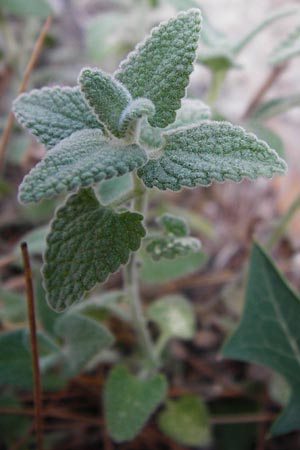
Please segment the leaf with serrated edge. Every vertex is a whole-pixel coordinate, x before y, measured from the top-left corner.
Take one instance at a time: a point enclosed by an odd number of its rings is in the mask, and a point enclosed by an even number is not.
[[[165,377],[159,373],[148,379],[140,379],[130,374],[126,368],[122,366],[116,366],[111,371],[106,382],[104,390],[104,407],[107,427],[110,435],[115,442],[122,442],[132,440],[139,432],[149,418],[166,396],[167,384]]]
[[[157,219],[157,222],[164,228],[166,232],[171,233],[176,236],[181,237],[187,236],[189,232],[189,228],[188,227],[185,219],[168,213],[165,213]]]
[[[164,236],[153,238],[150,242],[146,247],[146,251],[150,254],[153,260],[158,261],[163,258],[169,259],[173,259],[179,256],[186,256],[192,253],[196,253],[200,250],[201,246],[200,242],[198,239],[191,237],[177,237],[172,235]]]
[[[78,87],[71,88],[69,87],[56,87],[50,88],[46,87],[39,90],[34,90],[28,93],[23,93],[14,101],[13,108],[14,113],[18,121],[34,135],[49,149],[73,133],[80,130],[87,129],[102,128],[101,124],[86,103]]]
[[[49,198],[66,191],[72,191],[79,187],[85,187],[103,180],[123,175],[145,164],[147,159],[145,151],[135,144],[129,145],[125,145],[119,141],[107,141],[103,136],[100,130],[83,130],[73,134],[56,145],[53,149],[49,150],[43,159],[25,176],[23,181],[19,188],[19,200],[23,203],[36,202],[44,198]]]
[[[192,339],[195,332],[195,315],[190,303],[182,296],[169,295],[156,300],[151,303],[147,310],[147,317],[157,324],[163,335],[171,337],[175,337],[183,339]]]
[[[198,448],[207,447],[211,441],[211,436],[209,424],[209,415],[207,409],[203,400],[195,396],[187,394],[180,397],[174,400],[168,400],[165,409],[158,415],[158,424],[161,431],[171,438],[183,445],[190,446],[194,446]]]
[[[55,331],[57,335],[65,341],[65,354],[67,355],[70,366],[70,369],[73,373],[83,368],[89,361],[93,357],[102,350],[112,345],[114,341],[114,337],[106,327],[91,318],[86,317],[82,315],[72,312],[63,315],[55,322]]]
[[[85,68],[80,72],[79,81],[82,92],[87,102],[99,119],[113,135],[120,137],[120,119],[123,111],[130,103],[132,99],[130,94],[127,89],[110,75],[103,72],[97,69],[91,69]]]
[[[238,182],[244,177],[255,180],[258,176],[271,177],[275,172],[282,173],[286,171],[286,163],[264,142],[257,139],[255,135],[246,132],[243,128],[224,122],[209,121],[193,127],[179,129],[165,134],[165,142],[159,158],[150,160],[145,166],[138,170],[138,174],[143,180],[147,187],[156,187],[162,190],[170,189],[177,192],[182,186],[191,187],[198,185],[208,185],[213,181],[221,182],[228,179]]]
[[[246,303],[241,321],[236,331],[225,344],[223,351],[224,357],[256,362],[267,366],[284,376],[291,386],[299,401],[300,383],[299,379],[300,363],[300,334],[299,330],[300,300],[296,294],[287,284],[269,258],[258,245],[254,244],[250,260],[250,270],[246,294]],[[296,424],[289,412],[289,408],[295,408],[295,403],[291,400],[283,413],[284,421],[279,418],[277,431],[275,422],[273,431],[277,434],[287,432],[293,429],[300,429],[300,421]],[[299,402],[296,408],[300,408]]]
[[[44,283],[49,305],[56,311],[61,311],[82,298],[87,291],[94,287],[96,283],[105,281],[109,274],[116,272],[120,266],[127,263],[131,251],[136,251],[140,247],[141,239],[145,234],[145,230],[141,222],[144,216],[129,211],[117,213],[111,209],[102,207],[99,203],[92,188],[82,189],[76,194],[70,196],[67,200],[65,205],[59,208],[51,225],[51,230],[47,238],[47,247],[43,269]]]
[[[206,104],[199,100],[193,99],[183,99],[182,102],[181,108],[177,111],[176,118],[174,122],[163,129],[151,127],[146,119],[143,123],[141,127],[139,139],[140,139],[140,143],[144,145],[149,148],[157,148],[161,146],[163,141],[162,138],[162,132],[173,130],[183,126],[190,126],[194,124],[198,124],[204,120],[210,119],[211,113],[210,108]]]
[[[180,107],[181,99],[185,96],[186,88],[189,82],[189,77],[193,69],[200,32],[201,18],[200,10],[192,9],[186,12],[179,13],[177,17],[161,24],[152,30],[151,35],[143,42],[138,45],[134,51],[129,54],[126,60],[122,62],[119,68],[113,75],[127,87],[133,98],[145,97],[152,101],[156,109],[155,115],[148,120],[151,125],[163,128],[175,120],[176,112]]]

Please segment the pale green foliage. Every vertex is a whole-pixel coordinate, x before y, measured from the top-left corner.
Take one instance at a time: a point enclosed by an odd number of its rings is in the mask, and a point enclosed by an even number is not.
[[[150,243],[146,246],[146,250],[152,257],[156,262],[162,258],[172,259],[178,256],[186,256],[193,252],[199,251],[201,247],[200,241],[198,239],[190,237],[176,237],[172,235],[166,235],[168,236],[157,237],[152,239]]]
[[[298,25],[285,39],[281,41],[278,45],[273,51],[269,59],[271,64],[281,64],[287,61],[295,56],[300,54],[300,25]]]
[[[69,370],[73,373],[75,373],[84,367],[89,361],[93,357],[102,350],[113,344],[114,338],[108,329],[98,322],[90,318],[72,312],[62,315],[55,323],[55,331],[58,336],[63,339],[65,345],[64,348],[64,352],[70,365]]]
[[[185,395],[173,400],[168,400],[165,409],[158,415],[158,424],[161,430],[170,437],[174,439],[181,444],[186,446],[205,447],[211,443],[211,436],[209,426],[209,417],[207,409],[203,401],[198,397],[190,395]]]
[[[140,379],[130,374],[126,368],[122,366],[117,366],[110,371],[104,390],[104,403],[106,422],[110,436],[117,442],[121,442],[130,440],[136,436],[150,416],[164,399],[166,395],[167,385],[164,375],[155,375],[147,379]]]
[[[145,151],[136,145],[128,145],[124,144],[119,141],[107,141],[103,136],[101,130],[88,130],[86,129],[73,134],[59,143],[53,148],[49,150],[43,160],[36,165],[24,179],[19,188],[19,200],[24,203],[35,202],[45,198],[51,197],[65,191],[72,191],[79,187],[85,187],[102,180],[120,176],[137,168],[145,164],[147,160]]]
[[[283,375],[291,386],[293,393],[284,413],[284,420],[279,417],[278,428],[276,421],[271,431],[277,434],[290,431],[294,429],[300,429],[299,421],[295,422],[293,412],[300,409],[299,397],[300,383],[299,379],[300,361],[300,337],[299,328],[300,302],[299,298],[290,288],[267,256],[259,246],[255,244],[252,251],[250,262],[250,271],[246,295],[246,303],[242,318],[238,328],[225,345],[223,352],[224,356],[241,360],[252,361],[266,365]]]
[[[83,297],[84,293],[92,288],[98,282],[103,282],[109,274],[115,272],[122,265],[127,263],[131,251],[136,251],[140,245],[141,238],[146,234],[141,222],[142,218],[140,214],[128,212],[116,213],[112,209],[101,207],[92,189],[83,189],[76,194],[70,196],[65,204],[57,212],[56,217],[52,223],[50,233],[47,238],[47,247],[43,271],[45,286],[48,296],[48,301],[54,310],[60,311]]]
[[[253,118],[257,120],[265,120],[277,115],[281,114],[295,107],[300,107],[300,93],[299,93],[288,96],[274,98],[265,102],[261,103],[255,110],[252,115]]]
[[[165,141],[162,151],[162,155],[157,159],[150,160],[138,173],[148,187],[156,187],[163,190],[167,189],[178,190],[183,186],[192,187],[200,184],[208,185],[215,180],[221,182],[228,179],[238,182],[244,177],[254,179],[260,176],[270,177],[276,172],[283,173],[286,169],[286,163],[279,158],[275,151],[271,150],[265,142],[259,140],[252,134],[247,133],[241,127],[232,125],[226,122],[215,122],[204,122],[198,126],[174,131],[165,134]]]
[[[15,100],[13,105],[14,113],[19,122],[28,129],[33,134],[49,149],[76,131],[86,129],[101,128],[101,124],[97,121],[96,117],[87,105],[78,87],[73,88],[65,87],[56,87],[50,88],[46,87],[41,89],[22,94]]]
[[[5,11],[21,16],[29,16],[46,17],[51,14],[53,14],[52,8],[47,0],[0,0],[0,10],[2,7]]]
[[[197,124],[202,121],[210,118],[211,114],[210,108],[206,104],[199,100],[191,99],[183,99],[182,102],[181,108],[177,111],[176,118],[174,122],[163,129],[151,127],[146,120],[142,125],[141,130],[139,138],[141,144],[149,148],[157,148],[161,146],[163,142],[163,138],[162,133],[170,130],[174,130],[180,127],[189,126],[193,124]]]
[[[175,216],[171,214],[165,213],[157,219],[157,221],[164,229],[167,233],[171,233],[176,236],[179,237],[183,237],[188,235],[189,231],[189,229],[186,222],[183,218]]]
[[[193,64],[195,59],[200,30],[201,18],[199,10],[193,9],[187,12],[179,13],[176,18],[164,23],[153,29],[151,35],[133,51],[121,65],[115,74],[116,78],[124,84],[134,98],[144,97],[150,99],[156,107],[155,115],[148,120],[151,125],[163,128],[175,120],[176,112],[180,107],[181,100],[185,95],[185,91],[189,81],[189,77],[193,69]]]
[[[183,339],[192,339],[196,328],[194,311],[189,302],[184,297],[177,295],[171,295],[159,299],[151,303],[147,310],[147,317],[157,325],[164,336],[168,338],[175,337]]]

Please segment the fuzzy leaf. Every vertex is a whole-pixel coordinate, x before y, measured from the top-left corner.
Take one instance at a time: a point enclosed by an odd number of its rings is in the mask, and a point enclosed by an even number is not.
[[[174,235],[174,236],[181,237],[187,236],[189,232],[189,229],[186,222],[183,218],[167,213],[165,213],[157,219],[157,221],[164,229],[167,233],[170,233]]]
[[[190,303],[183,297],[178,295],[168,296],[159,299],[151,303],[147,310],[147,317],[157,324],[162,334],[169,337],[175,337],[183,339],[191,339],[195,332],[195,315]]]
[[[184,395],[176,399],[167,401],[166,408],[158,415],[158,424],[163,433],[170,437],[179,443],[186,446],[194,446],[198,448],[207,447],[211,441],[211,437],[209,425],[209,417],[207,409],[203,401],[198,397],[191,395]]]
[[[184,99],[182,102],[181,108],[177,111],[176,118],[174,122],[163,129],[153,127],[149,125],[148,121],[145,120],[141,127],[140,140],[141,144],[142,144],[149,148],[157,148],[161,146],[163,142],[162,136],[162,132],[173,130],[183,126],[189,126],[193,124],[197,124],[204,120],[210,119],[211,113],[210,108],[206,104],[199,100],[193,99]]]
[[[151,160],[137,172],[147,187],[156,187],[162,190],[170,189],[174,191],[179,190],[182,186],[193,187],[197,185],[209,185],[213,180],[221,182],[228,179],[238,182],[244,177],[254,179],[260,176],[271,177],[275,172],[282,173],[286,171],[286,164],[266,143],[257,139],[255,135],[248,133],[242,128],[226,122],[215,122],[204,122],[198,126],[179,130],[165,134],[165,143],[162,149],[162,154],[159,158]]]
[[[192,253],[195,253],[199,251],[201,247],[200,241],[198,239],[190,237],[177,237],[170,235],[158,237],[152,239],[150,243],[146,246],[146,250],[151,256],[153,260],[158,261],[163,258],[169,259],[173,259],[179,256],[186,256]]]
[[[126,146],[118,141],[107,141],[103,136],[101,130],[83,130],[73,134],[56,145],[53,149],[49,150],[43,160],[36,165],[24,179],[19,188],[19,200],[23,203],[35,202],[45,198],[53,197],[61,192],[74,190],[80,186],[85,187],[102,180],[120,176],[133,170],[138,167],[142,166],[146,161],[146,155],[144,151],[136,145],[130,145]]]
[[[101,128],[102,126],[98,121],[93,113],[86,104],[79,88],[61,87],[56,87],[50,88],[46,87],[39,90],[34,90],[28,93],[21,94],[14,102],[13,106],[13,110],[17,120],[33,134],[49,149],[73,133],[80,130],[87,129]]]
[[[125,136],[128,132],[130,130],[130,126],[134,125],[138,120],[144,116],[150,117],[154,115],[155,111],[155,107],[151,101],[145,98],[139,98],[132,101],[123,112],[121,116],[119,125],[120,129],[120,135]]]
[[[121,114],[131,101],[131,96],[127,89],[110,75],[99,70],[86,68],[81,71],[79,79],[81,90],[87,102],[93,110],[99,119],[112,134],[118,137],[121,137],[120,128],[120,122]]]
[[[60,317],[55,324],[55,333],[65,341],[65,346],[64,350],[68,360],[71,372],[73,374],[81,370],[89,361],[93,357],[102,350],[112,345],[114,341],[112,334],[101,324],[91,318],[85,317],[79,314],[73,313],[67,313]]]
[[[53,14],[53,11],[48,1],[46,0],[0,0],[0,8],[2,8],[7,12],[21,16],[29,16],[46,17],[51,14]]]
[[[115,77],[127,87],[133,98],[145,97],[152,101],[156,110],[155,115],[148,120],[151,125],[163,128],[175,120],[176,112],[180,107],[181,100],[185,95],[185,91],[193,68],[200,31],[201,19],[200,10],[192,9],[186,12],[179,13],[177,17],[166,22],[153,29],[151,34],[145,41],[138,45],[134,51],[130,53],[125,61],[121,63],[120,67],[115,73]]]
[[[300,53],[300,25],[298,25],[284,40],[280,42],[278,46],[274,49],[269,59],[271,64],[281,64],[287,61]]]
[[[51,230],[46,241],[48,245],[45,256],[45,263],[43,269],[44,280],[48,303],[54,310],[61,311],[82,298],[86,291],[90,290],[96,283],[105,281],[108,275],[118,270],[120,266],[127,263],[131,251],[135,251],[140,247],[141,238],[146,234],[141,222],[143,218],[140,214],[128,212],[117,213],[110,209],[102,207],[99,203],[92,189],[82,189],[76,194],[70,196],[65,205],[58,209],[56,217],[52,223]]]
[[[159,374],[147,379],[140,379],[130,374],[126,368],[122,366],[117,366],[111,370],[107,380],[104,391],[104,404],[106,420],[108,431],[113,440],[117,442],[123,442],[133,439],[139,432],[154,411],[164,399],[166,395],[167,385],[165,377]]]
[[[100,183],[98,190],[99,195],[101,203],[105,205],[119,198],[124,194],[133,188],[133,181],[130,173],[128,173],[119,177],[106,180]]]
[[[246,295],[246,303],[241,321],[237,329],[224,346],[223,353],[224,357],[256,362],[268,366],[282,375],[289,382],[293,391],[290,402],[284,411],[282,421],[279,417],[278,428],[272,430],[278,434],[296,429],[300,430],[300,422],[295,423],[292,412],[295,408],[299,410],[299,401],[300,383],[299,379],[300,367],[300,335],[299,328],[300,306],[300,299],[286,283],[269,258],[258,245],[254,244],[251,255],[249,277]],[[293,398],[298,399],[294,403]]]

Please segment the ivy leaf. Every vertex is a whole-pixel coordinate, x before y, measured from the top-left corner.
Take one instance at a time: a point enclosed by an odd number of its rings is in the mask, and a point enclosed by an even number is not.
[[[147,379],[140,379],[130,374],[126,368],[122,366],[116,366],[111,371],[107,380],[104,391],[104,405],[106,420],[108,431],[113,440],[117,442],[122,442],[131,440],[137,435],[151,415],[164,399],[166,395],[167,385],[165,377],[159,374]]]
[[[125,145],[117,141],[107,141],[103,136],[101,130],[83,130],[72,134],[71,136],[65,139],[48,151],[44,158],[25,176],[23,181],[19,188],[19,200],[23,203],[36,202],[44,198],[53,197],[61,192],[74,190],[79,187],[85,187],[102,180],[120,176],[133,170],[145,164],[147,158],[145,151],[136,145]]]
[[[157,219],[157,221],[164,229],[167,233],[170,233],[174,235],[174,236],[181,237],[187,236],[189,232],[189,229],[186,222],[183,218],[167,213],[165,213]]]
[[[17,120],[33,134],[49,149],[54,146],[62,140],[77,131],[87,129],[101,128],[102,126],[84,100],[79,88],[61,87],[56,87],[50,88],[46,87],[39,90],[34,90],[28,93],[21,94],[13,103],[13,110]]]
[[[205,447],[211,443],[211,435],[209,425],[209,414],[203,401],[198,397],[191,395],[184,395],[176,399],[167,401],[166,408],[158,415],[158,424],[162,432],[179,443],[186,446]]]
[[[53,13],[53,11],[48,1],[46,0],[0,0],[0,8],[2,8],[8,12],[14,14],[22,16],[31,16],[44,17],[44,18]]]
[[[271,432],[277,434],[288,432],[294,429],[300,429],[299,420],[295,421],[293,413],[300,410],[300,383],[299,379],[300,363],[300,335],[299,330],[300,302],[299,298],[286,283],[269,258],[258,245],[254,244],[251,255],[249,279],[247,284],[246,303],[242,318],[238,328],[225,344],[223,351],[225,357],[247,361],[253,361],[267,366],[279,373],[288,381],[292,389],[291,399],[282,415],[273,426]]]
[[[162,136],[162,132],[173,130],[183,126],[189,126],[193,124],[197,124],[204,120],[210,119],[211,115],[210,108],[206,104],[199,100],[193,99],[183,99],[182,102],[181,108],[177,111],[176,118],[174,122],[163,129],[151,127],[146,119],[142,125],[140,135],[140,142],[144,145],[149,148],[157,148],[161,146],[163,141]]]
[[[157,237],[152,239],[150,243],[146,246],[146,250],[152,257],[156,262],[163,258],[169,259],[173,259],[179,256],[186,256],[191,253],[195,253],[199,251],[201,247],[200,241],[198,239],[191,237],[176,237],[172,235],[166,235],[168,236]]]
[[[182,296],[176,295],[171,296],[166,296],[151,303],[147,310],[147,317],[157,324],[163,335],[169,338],[174,337],[185,339],[192,339],[194,335],[196,327],[195,320],[195,315],[190,303]]]
[[[47,238],[48,246],[45,255],[45,261],[43,269],[44,281],[48,303],[55,311],[61,311],[82,298],[86,291],[90,290],[96,283],[105,281],[108,275],[118,270],[120,266],[126,264],[129,258],[130,252],[138,250],[142,237],[146,234],[142,223],[143,215],[126,211],[121,213],[117,213],[111,209],[103,207],[99,204],[93,190],[89,188],[80,190],[77,194],[71,195],[64,206],[58,209],[56,216],[52,224],[50,233]]]
[[[274,49],[269,59],[271,64],[281,64],[287,61],[300,53],[300,25],[298,25],[285,39],[280,42],[278,46]]]
[[[164,135],[165,141],[159,158],[150,160],[145,166],[139,169],[138,173],[147,187],[156,187],[162,190],[170,189],[175,191],[184,186],[191,187],[198,185],[208,185],[215,180],[219,182],[229,179],[238,182],[244,177],[254,179],[260,176],[271,177],[275,172],[282,173],[286,171],[286,164],[266,143],[257,139],[255,135],[248,133],[242,128],[226,122],[213,122],[204,122],[198,126],[194,126],[190,128],[175,130]]]
[[[110,331],[97,321],[79,314],[73,313],[66,313],[57,320],[55,324],[55,333],[65,341],[65,345],[64,352],[69,363],[71,373],[73,374],[79,371],[96,355],[102,350],[112,345],[114,341],[114,338]]]
[[[156,110],[155,115],[148,120],[152,126],[162,128],[175,121],[176,111],[180,108],[181,100],[185,95],[185,91],[189,81],[189,77],[193,69],[200,32],[201,19],[200,10],[192,9],[186,12],[179,13],[177,17],[166,22],[153,29],[151,34],[145,41],[138,45],[134,51],[129,54],[126,60],[122,62],[119,68],[114,75],[129,91],[134,99],[141,97],[147,98],[153,102]]]

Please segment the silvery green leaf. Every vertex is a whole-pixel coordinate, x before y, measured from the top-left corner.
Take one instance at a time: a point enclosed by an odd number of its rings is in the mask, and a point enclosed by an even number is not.
[[[162,133],[167,131],[176,129],[183,126],[189,126],[194,124],[198,124],[204,120],[210,119],[211,115],[210,108],[206,104],[199,100],[195,99],[183,99],[181,107],[176,114],[176,118],[174,122],[163,129],[151,127],[146,119],[142,124],[140,135],[140,143],[151,149],[152,148],[157,148],[161,146],[163,141],[162,138]]]
[[[295,56],[300,54],[300,25],[298,25],[285,39],[280,42],[278,46],[274,49],[269,59],[271,64],[281,64]]]
[[[104,406],[106,421],[108,432],[114,441],[121,442],[132,440],[139,432],[152,414],[166,396],[167,384],[165,377],[161,374],[157,374],[147,379],[140,379],[130,374],[126,368],[122,366],[116,366],[111,371],[106,382],[104,390]]]
[[[157,221],[164,229],[167,233],[170,233],[174,235],[174,236],[181,237],[187,236],[189,232],[189,229],[187,225],[186,220],[180,217],[173,215],[174,214],[165,213],[157,219]]]
[[[124,110],[120,118],[119,126],[120,132],[120,136],[126,136],[130,131],[130,127],[134,126],[133,127],[133,132],[135,132],[135,126],[136,122],[144,116],[150,117],[154,115],[155,111],[155,107],[151,101],[145,98],[139,98],[132,101]]]
[[[61,311],[82,298],[87,291],[94,287],[96,283],[105,281],[109,274],[117,271],[121,265],[126,264],[129,258],[130,252],[138,250],[141,240],[145,233],[142,223],[142,215],[128,211],[117,213],[111,209],[103,207],[99,204],[92,188],[83,189],[68,198],[64,206],[60,207],[51,226],[51,230],[47,238],[47,246],[43,268],[44,284],[47,294],[48,303],[55,311]]]
[[[155,115],[149,119],[149,123],[154,126],[163,128],[175,120],[176,112],[180,107],[181,99],[185,96],[186,88],[189,82],[189,77],[192,71],[199,39],[201,20],[200,10],[192,9],[186,12],[181,12],[175,18],[161,24],[152,30],[151,35],[143,42],[138,45],[134,51],[129,54],[126,60],[121,63],[120,67],[115,73],[115,77],[126,86],[133,98],[145,97],[152,101],[156,110]]]
[[[62,141],[53,148],[47,152],[45,156],[25,177],[19,188],[19,200],[23,203],[36,202],[44,198],[53,197],[61,192],[72,191],[79,187],[85,187],[102,180],[120,176],[133,170],[145,164],[147,159],[145,151],[135,144],[131,145],[124,145],[120,141],[114,140],[109,141],[104,138],[100,130],[83,130],[75,133]]]
[[[205,404],[201,398],[188,394],[190,395],[184,395],[176,399],[167,401],[165,409],[158,415],[158,424],[162,432],[182,445],[200,448],[209,446],[211,442],[211,434],[209,424],[209,414]]]
[[[259,176],[270,177],[275,173],[285,173],[287,164],[263,141],[258,140],[255,135],[248,133],[242,128],[226,122],[218,122],[212,121],[184,129],[180,129],[164,134],[165,142],[161,150],[160,158],[150,160],[145,166],[139,169],[138,173],[147,187],[156,187],[162,190],[170,189],[174,191],[179,190],[182,186],[191,187],[198,185],[208,185],[214,180],[220,182],[229,179],[238,182],[244,177],[254,179]]]
[[[192,253],[195,253],[199,251],[201,247],[200,241],[198,239],[190,237],[179,237],[171,235],[166,236],[158,237],[152,239],[150,243],[146,246],[146,250],[151,256],[153,260],[158,261],[163,258],[169,259],[173,259],[179,256],[186,256]]]
[[[182,339],[192,339],[196,330],[195,315],[190,303],[182,296],[170,295],[156,300],[151,303],[147,310],[147,316],[149,319],[157,324],[161,332],[164,336],[181,338]]]
[[[69,365],[69,369],[72,374],[79,371],[97,354],[104,349],[112,345],[114,341],[114,337],[106,327],[91,318],[72,312],[71,313],[67,313],[59,317],[55,324],[55,331],[57,335],[64,340],[64,353],[67,358]]]
[[[99,119],[112,134],[118,137],[121,137],[120,126],[120,122],[121,116],[126,107],[131,103],[131,96],[127,89],[110,75],[96,69],[91,69],[85,68],[80,72],[79,81],[82,92],[87,102],[93,110]]]
[[[39,90],[34,90],[28,93],[23,93],[14,101],[13,110],[17,120],[33,134],[49,149],[73,133],[80,130],[87,129],[101,128],[102,126],[84,100],[79,88],[61,87],[56,87],[50,88],[46,87]]]

